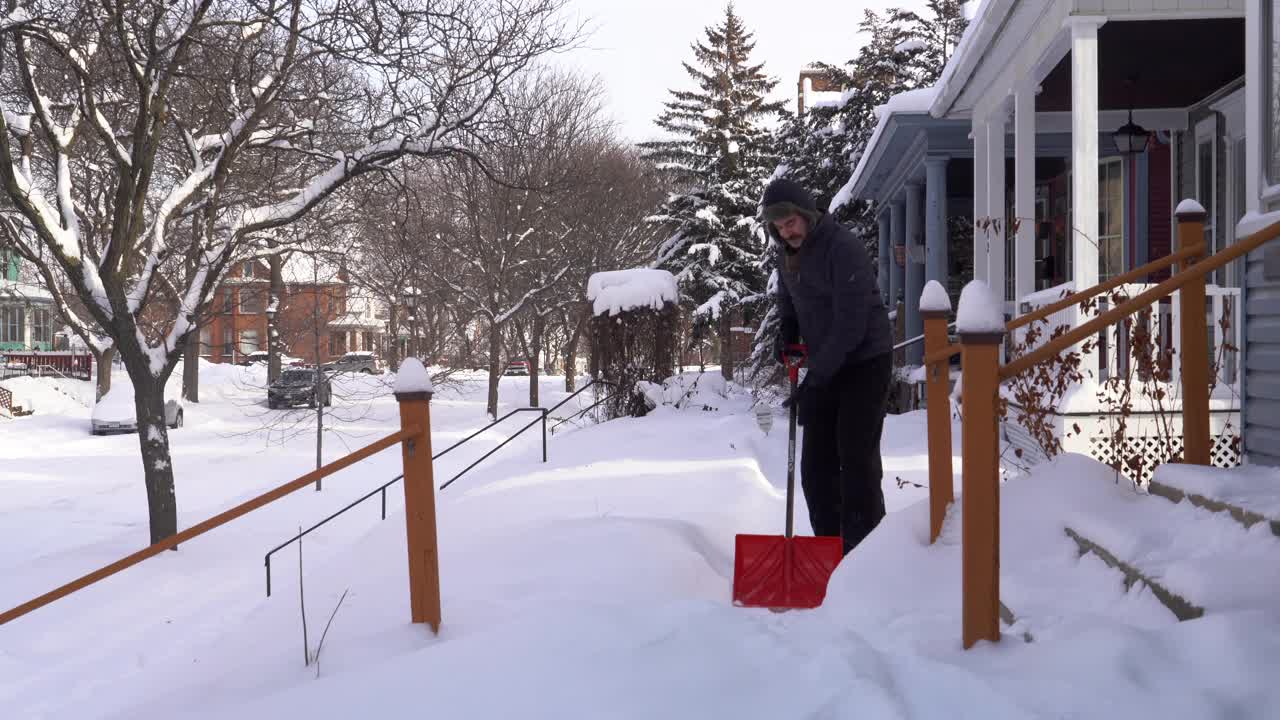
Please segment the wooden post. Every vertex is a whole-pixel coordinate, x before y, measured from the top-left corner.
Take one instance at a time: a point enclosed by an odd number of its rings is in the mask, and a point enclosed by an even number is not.
[[[998,641],[1000,637],[999,612],[999,498],[997,408],[997,395],[999,383],[999,352],[1003,333],[961,333],[960,338],[962,349],[962,416],[963,493],[962,550],[963,642],[966,650],[980,640]]]
[[[402,447],[411,613],[412,623],[429,623],[434,633],[438,634],[441,618],[441,608],[438,553],[429,409],[432,392],[417,392],[395,393],[399,403],[402,427],[418,426],[421,430],[418,435],[403,442]]]
[[[1209,380],[1208,333],[1206,314],[1206,280],[1203,276],[1192,280],[1180,289],[1180,324],[1181,346],[1177,350],[1181,359],[1184,446],[1182,459],[1185,463],[1206,466],[1210,464]],[[1179,249],[1203,244],[1206,215],[1202,208],[1187,209],[1180,206],[1177,214]],[[1203,255],[1190,257],[1178,270],[1184,270],[1203,259]]]
[[[952,449],[949,390],[950,366],[949,359],[926,368],[927,431],[929,482],[931,543],[937,539],[941,531],[947,508],[953,501],[953,482]],[[947,323],[948,311],[921,311],[924,328],[925,355],[944,349],[948,343]]]

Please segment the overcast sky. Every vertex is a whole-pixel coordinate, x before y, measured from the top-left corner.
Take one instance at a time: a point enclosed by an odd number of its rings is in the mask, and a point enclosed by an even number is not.
[[[661,131],[652,123],[662,110],[670,88],[694,89],[680,62],[693,60],[690,44],[704,38],[704,27],[722,22],[726,3],[721,0],[570,0],[569,16],[588,23],[591,33],[582,46],[559,59],[560,63],[600,76],[608,94],[607,107],[620,124],[621,134],[634,141],[651,139]],[[798,71],[806,64],[818,60],[839,64],[853,57],[865,40],[855,32],[866,7],[879,10],[892,6],[920,9],[925,3],[919,0],[735,0],[735,10],[756,38],[752,61],[765,63],[765,72],[779,81],[773,97],[786,100],[793,111]]]

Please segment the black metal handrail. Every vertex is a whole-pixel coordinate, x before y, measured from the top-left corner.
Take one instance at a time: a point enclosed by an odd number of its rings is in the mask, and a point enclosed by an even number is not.
[[[522,412],[538,412],[540,417],[527,424],[507,439],[440,486],[441,491],[538,422],[542,422],[542,461],[547,462],[546,421],[549,414],[595,384],[613,385],[606,381],[594,379],[551,408],[536,408],[532,407],[516,408],[466,437],[432,456],[433,461],[515,415]],[[334,513],[270,550],[264,557],[267,596],[271,596],[271,556],[373,496],[381,492],[381,519],[386,520],[386,489],[404,478],[401,474],[350,503]]]

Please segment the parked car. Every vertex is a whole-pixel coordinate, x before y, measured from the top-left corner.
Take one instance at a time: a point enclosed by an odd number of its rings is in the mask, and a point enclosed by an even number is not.
[[[114,432],[129,433],[138,431],[135,406],[135,396],[132,386],[124,385],[116,385],[94,405],[91,416],[91,435],[101,435]],[[164,408],[166,425],[170,428],[174,429],[184,426],[184,413],[182,404],[176,397],[166,396]]]
[[[305,404],[309,407],[316,407],[316,377],[317,371],[313,368],[290,368],[283,371],[277,380],[268,387],[268,408],[289,407],[300,404]],[[331,386],[328,376],[322,375],[319,389],[321,402],[326,406],[332,405]]]
[[[527,361],[518,360],[509,362],[504,371],[503,375],[514,376],[529,376],[529,367]]]
[[[259,363],[264,365],[268,363],[270,354],[266,351],[256,351],[244,356],[241,360],[239,364],[246,366],[250,366]],[[300,358],[289,356],[281,353],[280,362],[282,367],[297,366],[303,365],[304,361]]]
[[[336,360],[322,366],[323,370],[330,373],[343,372],[359,372],[367,374],[376,374],[381,372],[381,365],[379,360],[371,351],[360,351],[356,352],[348,352]]]

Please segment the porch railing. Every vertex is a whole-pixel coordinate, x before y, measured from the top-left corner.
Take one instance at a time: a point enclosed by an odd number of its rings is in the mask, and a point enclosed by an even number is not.
[[[1210,350],[1209,309],[1234,303],[1231,313],[1239,313],[1239,302],[1232,293],[1209,294],[1205,277],[1280,236],[1280,221],[1211,256],[1205,258],[1204,211],[1196,205],[1182,205],[1176,213],[1180,251],[1011,320],[1001,332],[975,332],[960,326],[958,344],[950,344],[945,333],[948,310],[923,313],[926,339],[926,389],[928,400],[929,474],[932,541],[937,539],[947,507],[953,501],[950,411],[946,364],[955,354],[961,354],[962,456],[964,479],[962,542],[963,644],[967,649],[980,640],[996,641],[1000,638],[999,563],[999,464],[998,407],[1000,385],[1167,298],[1178,313],[1172,329],[1179,347],[1183,429],[1183,463],[1208,466],[1210,462],[1209,387]],[[1175,264],[1179,267],[1171,277],[1100,313],[1078,315],[1073,329],[1002,365],[999,350],[1007,335],[1040,320],[1044,320]]]

